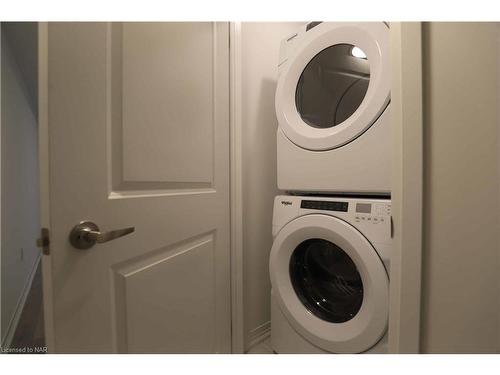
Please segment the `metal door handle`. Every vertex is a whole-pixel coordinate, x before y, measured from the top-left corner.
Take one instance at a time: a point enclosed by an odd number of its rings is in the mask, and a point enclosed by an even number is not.
[[[98,226],[94,223],[89,221],[82,221],[73,228],[68,239],[74,248],[81,249],[88,249],[92,247],[97,243],[104,243],[129,234],[135,231],[135,227],[130,227],[112,231],[101,233]]]

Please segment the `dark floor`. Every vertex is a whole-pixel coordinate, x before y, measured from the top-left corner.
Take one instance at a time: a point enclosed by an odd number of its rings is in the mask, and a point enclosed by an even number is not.
[[[43,308],[43,302],[41,268],[41,262],[40,262],[37,269],[23,310],[19,321],[11,344],[11,348],[21,348],[34,349],[32,350],[22,351],[27,354],[27,352],[39,354],[44,351],[40,349],[45,347],[44,327]]]

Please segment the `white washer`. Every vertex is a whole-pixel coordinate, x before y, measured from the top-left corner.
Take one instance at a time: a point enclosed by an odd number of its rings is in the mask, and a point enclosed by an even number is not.
[[[276,113],[279,125],[277,135],[277,160],[278,186],[281,190],[295,192],[342,192],[386,194],[390,192],[391,164],[391,132],[389,107],[391,82],[389,29],[386,23],[315,23],[306,24],[301,30],[282,41],[280,50],[279,73],[275,101]]]
[[[274,241],[270,256],[270,275],[272,287],[271,300],[271,344],[276,353],[386,353],[389,309],[389,272],[391,249],[391,201],[386,199],[364,199],[339,197],[277,196],[274,203],[273,228]]]

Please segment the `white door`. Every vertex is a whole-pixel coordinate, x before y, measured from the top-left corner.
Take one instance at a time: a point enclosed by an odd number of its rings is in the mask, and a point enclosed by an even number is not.
[[[43,256],[43,269],[47,339],[51,352],[190,353],[230,352],[229,169],[229,27],[227,23],[50,23],[40,27],[40,101],[42,200],[42,221],[50,230],[50,255]],[[130,227],[135,229],[133,233],[84,249],[76,249],[68,239],[73,226],[84,220],[92,221],[104,232]],[[93,234],[81,233],[80,241],[89,243]]]

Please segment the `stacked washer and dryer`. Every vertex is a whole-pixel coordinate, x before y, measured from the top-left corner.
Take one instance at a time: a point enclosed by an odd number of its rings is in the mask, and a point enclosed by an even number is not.
[[[275,105],[279,125],[277,133],[277,161],[278,187],[288,193],[275,198],[273,217],[273,245],[270,256],[271,300],[271,344],[276,353],[386,353],[389,310],[389,272],[391,252],[391,211],[390,190],[391,170],[390,71],[389,26],[384,23],[339,23],[311,22],[281,42],[279,72]]]

